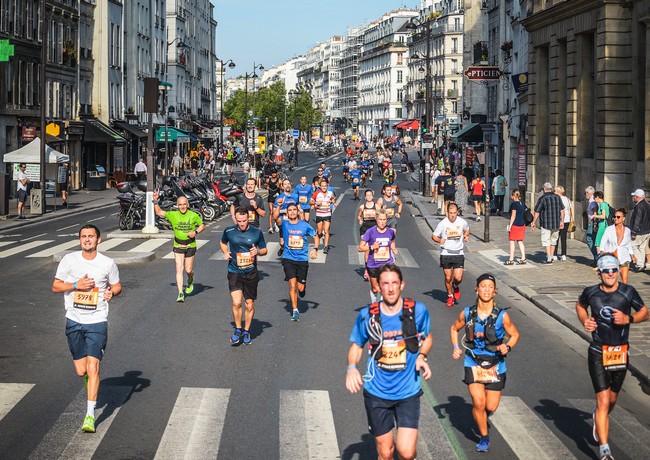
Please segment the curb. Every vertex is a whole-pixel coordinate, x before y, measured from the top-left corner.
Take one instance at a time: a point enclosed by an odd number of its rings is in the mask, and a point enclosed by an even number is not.
[[[132,265],[151,261],[155,259],[155,253],[151,252],[138,252],[116,251],[107,251],[102,253],[102,254],[114,260],[117,265]],[[53,261],[57,263],[67,254],[74,251],[62,251],[53,255]]]
[[[43,215],[34,216],[33,218],[28,218],[24,221],[20,222],[20,221],[13,222],[6,225],[0,225],[0,231],[9,230],[47,221],[53,221],[58,220],[74,215],[111,207],[116,206],[115,202],[95,206],[91,209],[83,208],[63,211],[59,214],[53,215],[54,211],[51,211]],[[10,219],[1,219],[6,222]]]

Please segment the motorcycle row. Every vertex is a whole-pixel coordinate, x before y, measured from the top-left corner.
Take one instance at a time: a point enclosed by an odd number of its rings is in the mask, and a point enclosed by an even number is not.
[[[236,196],[244,192],[233,175],[229,181],[210,180],[207,174],[196,176],[188,176],[181,178],[166,176],[162,178],[158,204],[165,211],[177,209],[176,204],[177,198],[183,196],[188,199],[190,210],[198,213],[204,221],[212,221],[225,212],[229,212],[230,207]],[[122,182],[117,185],[119,206],[119,230],[131,230],[144,226],[146,219],[146,197],[147,181],[138,181]],[[155,225],[161,229],[170,229],[169,224],[164,218],[156,216]]]

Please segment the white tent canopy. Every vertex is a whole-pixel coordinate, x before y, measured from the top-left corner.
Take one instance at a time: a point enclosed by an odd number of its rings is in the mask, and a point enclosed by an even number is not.
[[[40,163],[40,158],[41,140],[37,136],[33,141],[17,150],[8,153],[3,156],[3,161],[6,163]],[[69,156],[57,151],[46,145],[46,162],[52,164],[68,162],[69,160]]]

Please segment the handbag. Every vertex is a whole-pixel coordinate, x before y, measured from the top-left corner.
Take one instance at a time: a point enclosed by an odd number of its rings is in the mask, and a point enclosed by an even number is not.
[[[528,226],[531,224],[534,218],[534,217],[531,211],[528,207],[525,207],[524,217],[525,225]]]
[[[575,232],[576,228],[576,225],[574,221],[573,220],[568,224],[567,228],[567,232],[570,233],[571,233]]]

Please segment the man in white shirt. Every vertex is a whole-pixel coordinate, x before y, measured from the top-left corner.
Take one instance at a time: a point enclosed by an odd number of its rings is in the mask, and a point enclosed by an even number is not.
[[[138,180],[142,180],[146,179],[147,167],[142,158],[140,158],[138,163],[135,165],[134,169],[134,173],[136,176]]]
[[[26,163],[20,163],[19,168],[17,189],[18,201],[18,219],[26,219],[25,214],[24,216],[25,203],[27,199],[27,185],[30,181],[26,173]]]

